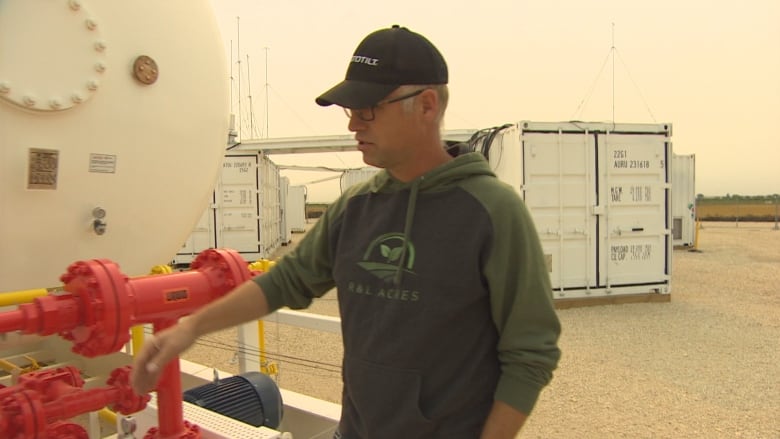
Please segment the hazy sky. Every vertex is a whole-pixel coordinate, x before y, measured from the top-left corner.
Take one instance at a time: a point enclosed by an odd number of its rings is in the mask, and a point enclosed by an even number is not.
[[[673,123],[673,150],[678,154],[696,154],[696,191],[707,195],[780,193],[780,0],[747,0],[740,2],[717,0],[568,0],[396,1],[310,0],[265,2],[256,0],[212,0],[228,53],[232,53],[234,102],[241,96],[244,138],[252,137],[247,116],[254,115],[254,137],[287,137],[347,134],[346,118],[340,109],[317,107],[313,98],[344,78],[348,60],[360,40],[371,31],[398,23],[426,36],[441,50],[449,64],[451,100],[445,121],[446,129],[477,129],[521,121],[612,121],[637,123]],[[274,158],[279,163],[319,164],[354,167],[362,164],[359,153],[331,154]],[[310,199],[318,202],[331,197],[335,182],[310,185]],[[310,173],[290,174],[294,184],[328,177]],[[252,112],[248,110],[251,92]]]

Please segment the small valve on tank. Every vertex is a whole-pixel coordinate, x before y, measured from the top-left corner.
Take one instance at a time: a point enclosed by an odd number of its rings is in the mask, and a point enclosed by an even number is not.
[[[92,223],[92,227],[94,231],[97,235],[102,235],[106,232],[107,224],[104,220],[106,213],[105,209],[99,207],[95,207],[92,211],[93,220]]]

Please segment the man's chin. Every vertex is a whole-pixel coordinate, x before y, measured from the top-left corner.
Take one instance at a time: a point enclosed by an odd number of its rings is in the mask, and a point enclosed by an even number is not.
[[[361,150],[363,162],[368,165],[370,166],[381,167],[377,162],[372,156],[371,154],[364,150]]]

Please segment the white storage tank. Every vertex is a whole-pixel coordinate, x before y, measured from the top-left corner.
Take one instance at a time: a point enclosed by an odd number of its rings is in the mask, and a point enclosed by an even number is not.
[[[671,259],[669,161],[671,157],[671,124],[624,124],[569,122],[524,122],[499,129],[489,146],[487,157],[498,177],[517,189],[530,211],[541,239],[551,278],[555,299],[670,293]],[[484,151],[489,136],[483,135],[476,148]]]
[[[116,2],[83,0],[78,2],[0,1],[0,207],[0,292],[60,286],[59,278],[73,261],[104,257],[118,263],[124,273],[132,276],[148,274],[152,266],[168,262],[191,230],[207,204],[217,178],[229,129],[229,80],[223,42],[208,0],[189,0]]]
[[[260,152],[241,151],[225,153],[222,170],[212,196],[212,203],[203,214],[198,224],[173,258],[173,264],[177,266],[186,266],[202,251],[209,248],[230,248],[240,253],[247,262],[269,257],[281,244],[281,211],[279,185],[280,180],[279,171],[275,164]]]
[[[296,186],[290,186],[288,192],[287,205],[287,224],[291,232],[296,233],[302,233],[306,231],[306,198],[307,200],[306,186],[302,185],[298,185]]]
[[[349,169],[343,172],[340,179],[340,186],[342,194],[349,187],[361,182],[369,180],[381,170],[375,167],[364,167],[357,169]]]
[[[695,179],[695,155],[683,155],[673,154],[671,183],[672,187],[672,239],[675,246],[689,247],[694,245],[696,225],[696,214],[695,210],[696,202]]]

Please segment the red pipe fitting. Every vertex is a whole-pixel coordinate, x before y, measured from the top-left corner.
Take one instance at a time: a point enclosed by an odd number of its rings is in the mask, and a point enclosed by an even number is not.
[[[107,381],[108,387],[87,390],[83,390],[84,381],[75,367],[70,366],[61,368],[30,373],[21,377],[18,384],[0,390],[0,438],[69,438],[78,439],[87,437],[83,428],[76,424],[63,421],[83,413],[98,410],[107,406],[120,413],[127,414],[143,410],[151,397],[147,395],[141,396],[134,393],[130,385],[130,366],[114,369]]]
[[[73,352],[89,357],[116,352],[130,339],[129,328],[134,325],[148,323],[171,323],[229,292],[236,286],[252,277],[245,261],[236,251],[209,249],[199,254],[187,272],[129,278],[120,272],[118,265],[111,261],[103,259],[75,262],[61,277],[65,292],[38,297],[31,303],[21,305],[17,310],[0,314],[0,333],[18,330],[28,334],[50,335],[56,333],[73,342]]]
[[[0,314],[0,333],[16,330],[43,335],[58,333],[73,343],[73,352],[89,357],[116,352],[130,339],[129,327],[139,324],[151,323],[157,331],[175,324],[178,319],[217,299],[256,274],[247,268],[247,264],[236,251],[209,249],[199,254],[187,272],[129,278],[121,273],[117,264],[104,259],[75,262],[61,277],[64,292],[36,298],[32,303],[21,305],[18,310]],[[108,388],[74,393],[74,389],[84,384],[74,379],[69,384],[61,377],[52,384],[11,394],[0,401],[0,437],[39,437],[36,432],[25,436],[17,436],[10,431],[41,432],[48,428],[59,428],[68,439],[81,439],[75,424],[59,423],[55,426],[52,422],[101,408],[112,401],[121,413],[131,413],[141,410],[149,399],[134,394],[129,387],[129,368],[113,373]],[[166,366],[157,388],[159,427],[149,431],[146,438],[200,438],[199,426],[183,421],[179,364],[176,358]]]

